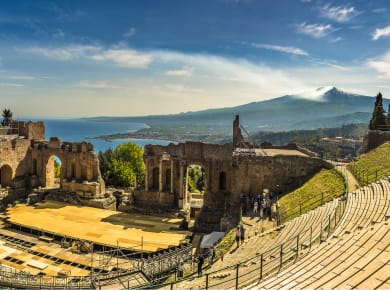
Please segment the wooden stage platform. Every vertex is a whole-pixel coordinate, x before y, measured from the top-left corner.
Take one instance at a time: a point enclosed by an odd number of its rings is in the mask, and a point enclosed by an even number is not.
[[[130,248],[136,251],[153,252],[175,246],[179,246],[187,237],[188,232],[175,232],[170,229],[178,227],[181,221],[180,219],[171,219],[153,216],[149,216],[125,213],[89,207],[72,205],[54,201],[45,201],[31,206],[19,204],[14,207],[7,209],[7,219],[9,223],[31,229],[41,231],[48,236],[53,235],[76,239],[91,241],[95,244],[103,245],[111,247]]]

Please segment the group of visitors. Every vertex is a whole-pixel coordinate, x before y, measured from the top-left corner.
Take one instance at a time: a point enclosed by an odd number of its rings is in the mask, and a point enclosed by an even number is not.
[[[244,195],[243,192],[240,196],[240,203],[242,215],[247,215],[252,214],[253,217],[258,217],[262,219],[268,218],[270,221],[272,218],[272,213],[271,209],[274,202],[275,203],[278,197],[276,195],[273,191],[265,192],[261,191],[257,196],[249,195]]]

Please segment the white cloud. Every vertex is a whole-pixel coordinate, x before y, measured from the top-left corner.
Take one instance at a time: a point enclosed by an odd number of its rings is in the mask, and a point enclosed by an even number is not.
[[[375,8],[377,9],[373,9],[372,12],[375,13],[385,13],[389,10],[386,8]]]
[[[331,43],[336,43],[341,41],[344,40],[342,37],[338,36],[339,37],[336,37],[330,40]]]
[[[347,5],[345,6],[334,6],[326,5],[320,8],[320,15],[324,17],[332,20],[338,22],[347,22],[349,21],[354,17],[361,13],[355,9],[355,7]]]
[[[25,52],[34,54],[41,55],[48,58],[57,60],[64,61],[79,57],[83,55],[88,52],[96,51],[100,49],[100,47],[89,45],[76,45],[72,46],[69,46],[61,48],[51,48],[33,47],[19,50]]]
[[[103,61],[107,60],[112,61],[119,67],[134,68],[145,68],[151,63],[153,59],[151,55],[149,54],[137,52],[136,50],[128,49],[111,49],[101,52],[103,53],[93,55],[91,58],[97,61]]]
[[[17,83],[16,83],[0,82],[0,86],[3,87],[22,87],[25,85]]]
[[[27,75],[11,75],[7,76],[3,77],[3,78],[11,80],[33,80],[37,79],[36,77]]]
[[[375,40],[377,40],[382,37],[390,35],[390,25],[382,28],[377,28],[372,35],[372,39]]]
[[[381,78],[383,78],[390,79],[390,49],[388,52],[383,55],[375,59],[372,59],[367,62],[367,65],[375,70],[379,73]]]
[[[164,73],[165,75],[170,76],[183,76],[187,77],[192,76],[192,71],[187,69],[180,69],[176,70],[169,70]]]
[[[331,24],[307,24],[304,22],[297,26],[297,32],[303,34],[311,36],[315,38],[321,38],[325,36],[334,31],[334,29]]]
[[[132,37],[136,32],[136,28],[132,27],[130,27],[127,32],[126,31],[123,35],[123,37],[128,38]]]
[[[99,81],[95,82],[85,81],[80,81],[75,87],[83,88],[96,89],[117,89],[122,88],[124,87],[114,85],[106,81]]]
[[[309,55],[307,52],[299,48],[288,46],[281,46],[277,45],[265,44],[251,43],[252,46],[257,48],[261,48],[283,52],[291,54],[300,55],[305,55],[305,56]]]

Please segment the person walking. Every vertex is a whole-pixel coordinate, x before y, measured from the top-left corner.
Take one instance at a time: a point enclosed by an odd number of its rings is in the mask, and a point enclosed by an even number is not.
[[[258,212],[258,201],[256,200],[254,200],[253,212],[253,216],[257,216]]]
[[[201,276],[202,274],[202,268],[204,263],[204,259],[201,253],[199,253],[197,261],[198,263],[198,276]]]
[[[209,258],[209,265],[210,267],[213,263],[214,255],[214,248],[212,245],[209,249],[208,260]]]
[[[236,229],[235,235],[237,247],[238,248],[240,244],[241,232],[239,224]]]
[[[182,278],[184,273],[184,263],[182,260],[178,265],[178,278]]]
[[[245,229],[242,223],[241,224],[240,228],[240,232],[241,246],[244,242],[245,238]]]

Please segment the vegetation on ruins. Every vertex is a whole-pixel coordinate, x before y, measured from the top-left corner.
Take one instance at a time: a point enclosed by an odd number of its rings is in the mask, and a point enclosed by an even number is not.
[[[12,113],[10,109],[4,109],[2,112],[2,118],[3,116],[2,125],[5,126],[9,126],[12,122]]]
[[[60,178],[61,167],[61,163],[57,160],[55,158],[54,163],[54,177],[56,178]]]
[[[369,128],[371,130],[376,130],[384,128],[386,125],[386,120],[385,111],[383,107],[382,100],[382,94],[379,92],[376,98],[374,109],[372,115],[372,117],[370,121]]]
[[[385,143],[369,152],[360,156],[357,161],[350,163],[347,167],[354,175],[358,181],[362,185],[371,183],[390,175],[390,143]]]
[[[189,192],[194,193],[203,193],[204,191],[204,170],[202,167],[194,166],[189,168],[188,169],[188,188]]]
[[[345,191],[345,185],[343,175],[335,169],[327,170],[323,169],[299,188],[291,192],[286,194],[279,199],[280,207],[280,214],[283,222],[290,220],[315,208],[333,199],[342,195]]]
[[[122,187],[134,187],[138,186],[144,182],[144,176],[145,166],[143,160],[143,156],[144,152],[142,147],[131,142],[127,142],[117,146],[113,151],[111,148],[104,152],[100,151],[98,155],[101,174],[107,185]]]

